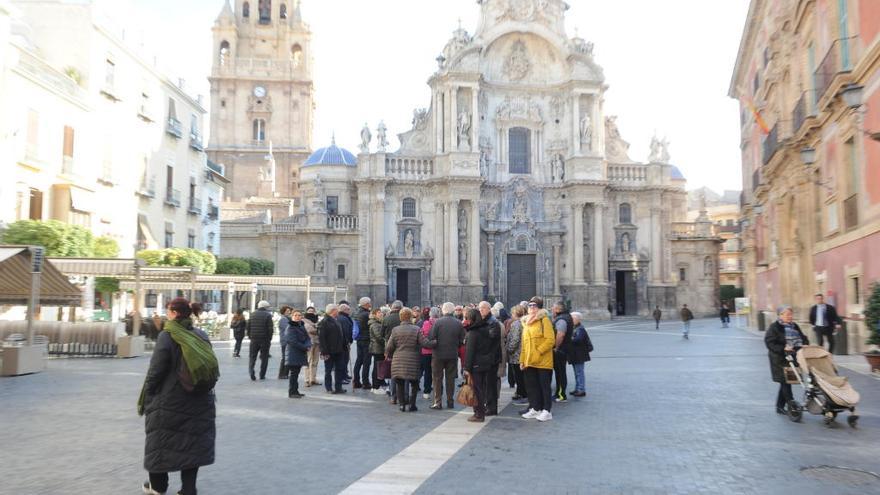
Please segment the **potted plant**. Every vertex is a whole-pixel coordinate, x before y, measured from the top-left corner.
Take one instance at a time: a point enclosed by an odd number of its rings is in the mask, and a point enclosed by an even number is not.
[[[869,351],[864,354],[870,366],[872,371],[880,371],[880,283],[874,283],[871,290],[871,294],[865,309],[865,321],[870,333],[868,338],[866,344],[872,347]]]

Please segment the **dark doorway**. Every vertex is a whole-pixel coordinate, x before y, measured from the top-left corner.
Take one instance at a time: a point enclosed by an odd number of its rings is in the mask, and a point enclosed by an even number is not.
[[[536,259],[536,255],[510,254],[507,259],[507,306],[511,307],[522,301],[526,301],[537,295]]]
[[[421,282],[421,276],[422,270],[404,269],[397,269],[397,288],[396,293],[397,297],[405,306],[410,307],[414,305],[421,305],[421,295],[422,291]]]
[[[637,300],[637,281],[638,271],[616,271],[616,300],[617,304],[616,313],[619,316],[632,315],[638,315]]]

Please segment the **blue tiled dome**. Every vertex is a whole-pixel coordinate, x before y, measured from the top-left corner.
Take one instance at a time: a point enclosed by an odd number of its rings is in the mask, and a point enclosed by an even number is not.
[[[331,144],[331,146],[319,149],[310,155],[308,159],[304,162],[303,166],[336,165],[349,166],[353,167],[357,165],[357,160],[354,154],[343,148],[337,147],[334,138]]]
[[[678,167],[674,166],[672,166],[671,174],[671,178],[674,180],[686,180],[686,179]]]

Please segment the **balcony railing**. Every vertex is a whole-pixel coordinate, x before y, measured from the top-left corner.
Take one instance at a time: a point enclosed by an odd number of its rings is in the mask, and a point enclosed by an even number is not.
[[[796,135],[803,125],[807,118],[816,116],[810,100],[811,100],[810,92],[804,92],[798,101],[792,113],[792,118],[793,126],[792,131]]]
[[[855,38],[836,39],[831,45],[827,53],[818,67],[815,72],[815,80],[817,95],[817,99],[821,99],[830,87],[835,77],[839,74],[852,71],[852,66],[853,48],[857,45],[853,42]]]
[[[327,217],[327,227],[332,230],[355,231],[358,227],[358,217],[355,215],[333,215]]]
[[[171,135],[177,138],[182,138],[183,134],[181,122],[173,117],[169,117],[166,124],[166,132]]]
[[[844,221],[846,230],[850,230],[857,227],[859,222],[858,199],[858,195],[854,194],[844,201]]]
[[[112,162],[106,162],[102,164],[101,174],[98,178],[98,181],[106,185],[112,185],[116,183],[113,172]]]
[[[763,142],[763,164],[765,165],[769,163],[779,148],[779,124],[776,124],[765,138]]]
[[[219,218],[219,208],[218,206],[209,204],[207,210],[207,217],[212,220],[215,220]]]
[[[625,182],[647,182],[648,178],[648,168],[642,165],[610,165],[608,168],[608,179],[612,181]]]
[[[189,214],[197,215],[201,215],[202,211],[201,203],[201,199],[195,196],[191,196],[187,210]]]
[[[137,190],[137,194],[144,197],[151,198],[155,197],[155,191],[156,179],[154,175],[148,179],[143,177]]]
[[[196,133],[190,133],[190,140],[189,144],[191,148],[195,150],[200,152],[204,151],[204,148],[201,135]]]
[[[395,178],[412,180],[428,178],[432,176],[434,172],[434,163],[432,159],[426,158],[408,158],[386,157],[385,164],[386,175]]]
[[[176,207],[180,207],[181,203],[181,194],[179,190],[171,188],[167,188],[166,191],[165,201],[164,201],[166,205]]]

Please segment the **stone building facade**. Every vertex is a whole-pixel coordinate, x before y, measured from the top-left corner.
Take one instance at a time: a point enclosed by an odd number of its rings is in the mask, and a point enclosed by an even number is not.
[[[301,17],[300,0],[235,0],[234,6],[227,0],[213,27],[214,51],[212,74],[209,79],[211,87],[211,128],[208,156],[213,162],[224,165],[232,184],[226,192],[227,199],[236,202],[252,197],[297,197],[298,167],[311,154],[314,105],[312,75],[311,32]]]
[[[850,351],[862,351],[868,331],[862,323],[865,299],[872,283],[880,278],[880,168],[880,3],[872,0],[751,1],[729,94],[741,102],[744,200],[743,215],[747,296],[757,310],[772,311],[780,304],[793,304],[797,320],[806,321],[815,293],[822,293],[848,321]]]
[[[714,313],[717,304],[719,239],[713,236],[708,218],[688,223],[684,176],[670,162],[667,143],[654,139],[647,164],[632,160],[614,117],[604,115],[605,78],[594,58],[592,43],[565,35],[564,23],[568,5],[560,0],[482,0],[480,24],[472,35],[459,27],[444,48],[435,73],[430,77],[431,105],[413,112],[412,128],[399,135],[401,148],[388,150],[388,131],[381,122],[376,129],[363,128],[358,157],[333,145],[315,152],[301,167],[301,204],[295,215],[282,219],[262,215],[222,223],[225,252],[276,259],[282,273],[310,274],[322,283],[343,283],[378,301],[400,299],[409,304],[498,300],[510,305],[538,294],[548,299],[565,299],[594,318],[608,318],[610,314],[647,316],[656,304],[668,311],[684,302],[702,314]]]

